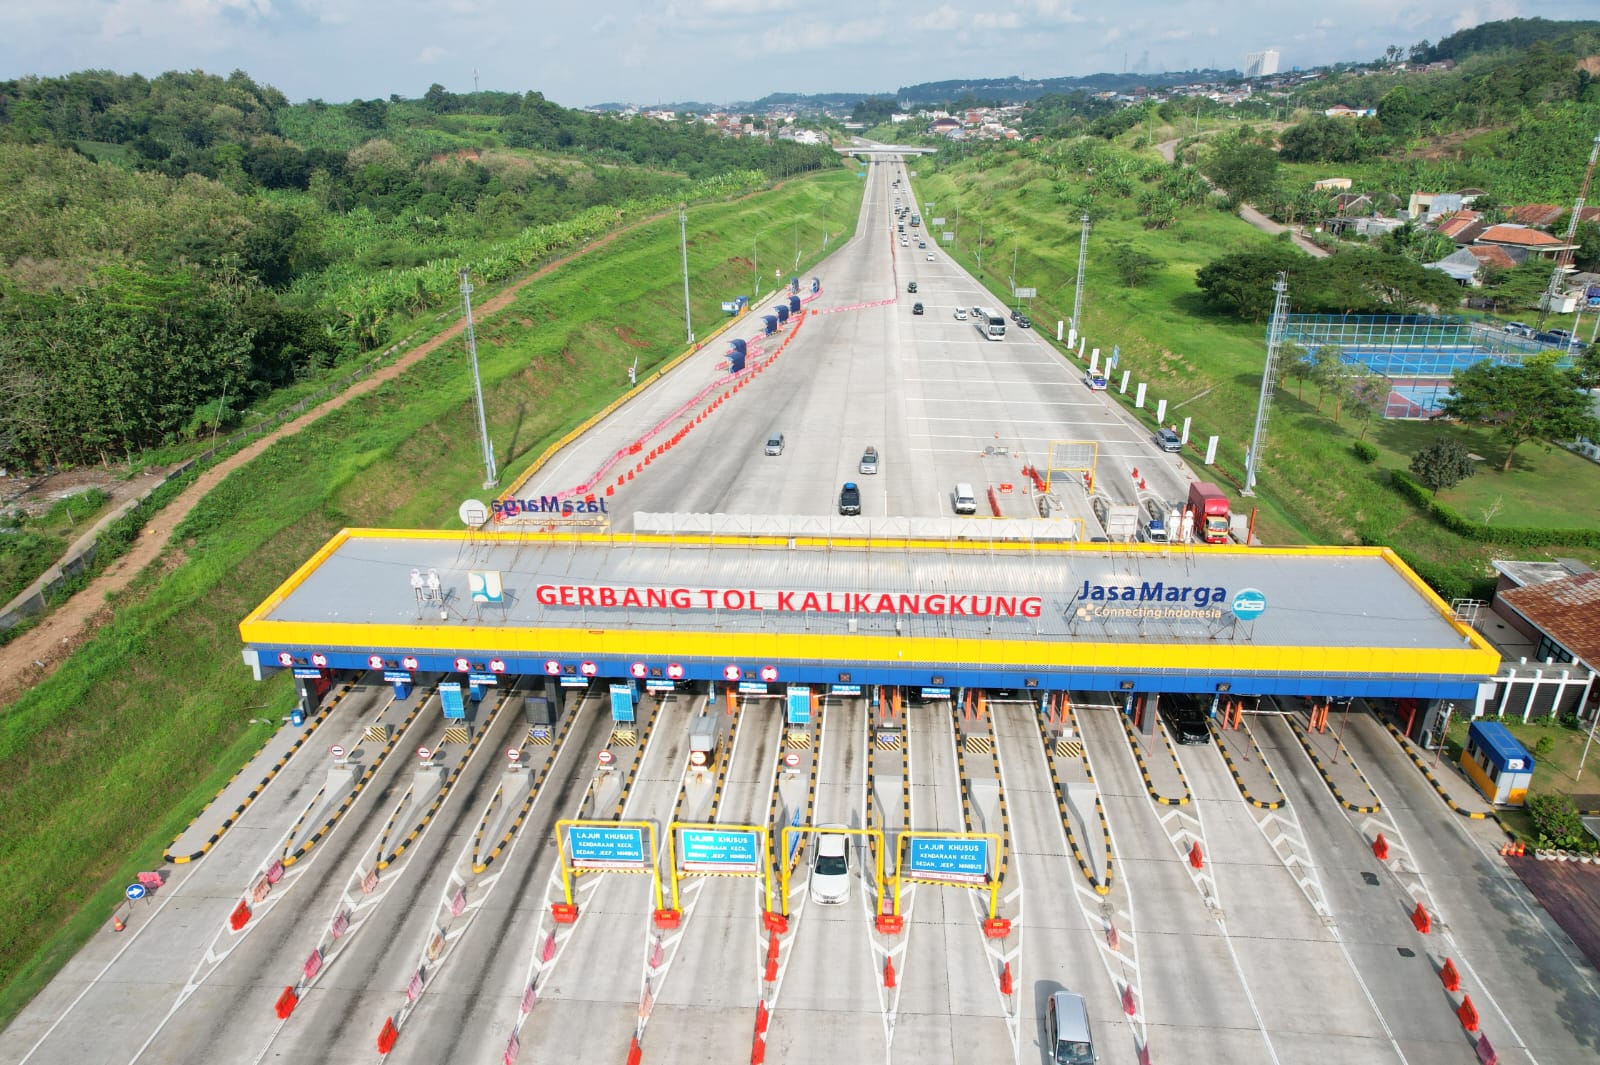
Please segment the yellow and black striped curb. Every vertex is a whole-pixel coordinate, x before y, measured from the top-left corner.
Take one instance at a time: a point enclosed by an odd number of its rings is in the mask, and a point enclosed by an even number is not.
[[[1446,791],[1437,778],[1417,754],[1405,738],[1391,722],[1384,720],[1383,724],[1412,763],[1420,772],[1451,811],[1472,820],[1492,820],[1510,840],[1515,841],[1517,836],[1496,813],[1470,810],[1459,805]]]
[[[1123,727],[1138,768],[1149,796],[1157,804],[1169,806],[1182,806],[1192,801],[1192,792],[1169,740],[1158,722],[1155,730],[1161,737],[1184,789],[1182,798],[1172,798],[1161,795],[1156,788],[1141,751],[1138,737],[1125,715],[1118,713],[1118,717]]]
[[[909,745],[910,733],[905,731],[902,736],[905,741],[900,747],[901,761],[902,803],[902,832],[910,831],[912,827],[912,816],[911,805],[912,795],[910,779],[911,766],[910,762]]]
[[[812,748],[813,744],[811,734],[805,731],[794,730],[786,732],[785,745],[790,750],[806,750]]]
[[[1208,727],[1211,731],[1218,749],[1222,754],[1226,765],[1242,797],[1252,806],[1265,810],[1276,810],[1282,808],[1286,802],[1281,786],[1269,764],[1261,757],[1262,764],[1278,791],[1279,797],[1276,801],[1263,801],[1252,796],[1233,760],[1220,730],[1213,721],[1208,721]]]
[[[176,865],[196,861],[206,855],[219,841],[306,742],[317,728],[355,686],[346,683],[329,701],[306,727],[301,735],[199,848],[189,854],[175,855],[171,850],[253,762],[277,738],[271,735],[250,759],[240,766],[213,798],[179,834],[163,855],[163,860]]]
[[[471,740],[470,732],[467,726],[449,726],[444,730],[443,739],[444,744],[454,743],[460,745],[468,744]]]
[[[525,741],[525,745],[538,746],[550,746],[554,744],[548,730],[541,729],[529,724]]]
[[[617,728],[612,731],[608,744],[609,746],[628,747],[634,747],[638,745],[639,735],[637,730],[630,728]]]
[[[1082,742],[1078,740],[1070,740],[1062,738],[1056,741],[1054,751],[1055,755],[1059,757],[1084,758],[1084,748]]]
[[[968,735],[963,737],[962,746],[966,753],[979,754],[993,752],[994,746],[993,740],[989,737],[985,736]]]
[[[992,716],[986,712],[982,715],[987,735],[967,735],[964,742],[956,745],[959,779],[961,783],[963,816],[966,829],[970,834],[977,831],[971,819],[970,802],[971,779],[966,771],[964,753],[987,753],[990,757],[997,793],[997,799],[1000,822],[998,833],[1001,841],[1000,853],[997,865],[999,881],[1004,882],[1009,862],[1009,815],[1001,776]],[[952,724],[959,736],[961,727],[960,707],[952,702]]]
[[[1109,833],[1107,828],[1107,858],[1105,879],[1103,883],[1096,877],[1084,854],[1073,830],[1064,787],[1061,782],[1055,763],[1049,731],[1042,716],[1035,715],[1057,804],[1060,819],[1070,848],[1082,874],[1099,895],[1109,895],[1112,872]],[[1103,828],[1106,827],[1103,812],[1101,818]],[[1097,810],[1099,802],[1097,795]]]
[[[1352,760],[1351,765],[1368,790],[1372,800],[1371,805],[1355,804],[1345,799],[1326,768],[1317,754],[1303,734],[1301,728],[1292,726],[1291,730],[1302,747],[1308,755],[1333,796],[1345,809],[1355,813],[1372,814],[1381,811],[1381,804],[1370,784]],[[1348,759],[1348,753],[1340,743],[1339,748]]]
[[[382,745],[388,742],[390,735],[390,727],[386,724],[372,724],[365,727],[363,738],[363,742]]]
[[[728,732],[725,740],[719,744],[718,766],[709,811],[709,820],[715,822],[720,814],[720,806],[728,776],[730,772],[735,739],[743,714],[743,707],[737,707],[728,724]],[[687,796],[686,788],[680,788],[680,801]]]
[[[903,733],[900,729],[881,731],[875,730],[874,741],[874,746],[882,750],[894,750],[902,748]]]
[[[566,716],[558,735],[554,737],[544,736],[542,742],[551,747],[543,764],[534,779],[520,811],[499,842],[480,864],[478,858],[481,836],[488,823],[488,813],[480,824],[478,835],[474,841],[472,868],[475,875],[485,871],[494,863],[520,830],[532,809],[541,788],[562,748],[567,736],[576,720],[580,706]]]
[[[389,742],[378,753],[341,803],[311,837],[292,852],[285,853],[281,859],[286,867],[293,864],[306,855],[337,823],[353,804],[417,717],[431,700],[436,691],[435,687],[422,694],[413,710],[395,730]],[[294,829],[287,839],[291,844],[295,836]]]
[[[510,700],[504,694],[487,716],[477,734],[468,745],[452,770],[440,787],[431,804],[420,820],[387,858],[383,857],[381,843],[379,850],[380,857],[374,866],[381,871],[400,859],[426,829],[439,810],[475,752],[489,732],[500,709]]]
[[[632,762],[624,778],[611,819],[617,821],[622,820],[628,795],[640,768],[645,754],[647,745],[660,712],[660,703],[652,700],[651,712],[636,737],[638,742]]]

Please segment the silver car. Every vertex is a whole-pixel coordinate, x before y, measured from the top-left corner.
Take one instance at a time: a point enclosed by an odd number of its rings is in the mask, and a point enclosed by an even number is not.
[[[959,307],[954,310],[954,318],[959,321],[966,321],[969,317],[968,310]]]

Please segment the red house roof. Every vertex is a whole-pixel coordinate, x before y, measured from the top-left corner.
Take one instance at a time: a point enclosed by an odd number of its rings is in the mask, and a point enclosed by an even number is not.
[[[1484,242],[1496,243],[1546,249],[1565,247],[1561,240],[1545,232],[1520,225],[1500,224],[1491,227],[1483,232],[1478,239]]]

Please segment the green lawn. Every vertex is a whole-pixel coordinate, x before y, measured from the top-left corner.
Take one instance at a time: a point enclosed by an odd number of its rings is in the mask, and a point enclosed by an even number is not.
[[[1236,217],[1209,205],[1184,209],[1168,230],[1145,230],[1134,206],[1144,185],[1134,177],[1123,194],[1097,184],[1083,296],[1083,324],[1091,346],[1120,348],[1119,368],[1150,384],[1144,421],[1152,426],[1156,400],[1169,400],[1168,422],[1192,417],[1191,441],[1219,435],[1218,466],[1206,472],[1238,500],[1265,355],[1265,323],[1242,323],[1210,312],[1193,281],[1197,270],[1218,255],[1272,241]],[[1560,547],[1540,552],[1468,541],[1444,529],[1390,487],[1387,468],[1408,465],[1411,453],[1435,432],[1459,432],[1493,466],[1505,453],[1484,431],[1378,420],[1365,427],[1344,411],[1336,424],[1333,404],[1308,387],[1301,397],[1291,379],[1276,391],[1257,483],[1258,533],[1266,542],[1368,543],[1393,545],[1446,596],[1486,593],[1492,577],[1489,558],[1573,555],[1600,563],[1595,551]],[[1078,217],[1090,176],[1012,151],[978,154],[953,162],[921,163],[915,194],[960,228],[952,253],[983,279],[998,302],[1010,303],[1008,278],[1039,291],[1027,306],[1042,335],[1053,339],[1056,323],[1072,314],[1080,229]],[[1509,476],[1486,469],[1443,497],[1471,518],[1502,500],[1491,525],[1592,526],[1600,509],[1600,467],[1575,456],[1523,444]],[[1122,242],[1157,258],[1162,265],[1138,288],[1125,286],[1111,267],[1111,246]],[[1363,433],[1384,452],[1376,467],[1361,463],[1350,447]]]
[[[341,526],[433,527],[453,525],[459,500],[478,493],[482,476],[463,344],[448,344],[398,378],[272,447],[209,493],[178,530],[176,547],[115,602],[113,620],[51,676],[0,715],[0,963],[0,1025],[7,1023],[87,938],[103,927],[131,871],[158,863],[162,849],[265,738],[249,718],[286,713],[293,693],[286,677],[256,685],[239,662],[238,621]],[[479,322],[479,358],[490,425],[506,483],[551,442],[627,389],[626,368],[637,356],[642,375],[683,350],[682,286],[676,214],[630,229],[608,245],[523,289],[511,308]],[[824,230],[832,248],[851,233],[860,203],[860,179],[841,169],[728,203],[701,205],[689,214],[691,291],[696,327],[702,336],[721,322],[720,301],[749,289],[752,236],[760,233],[760,259],[793,268],[798,224],[802,272],[820,259]]]
[[[14,520],[19,523],[0,530],[0,604],[4,604],[20,593],[50,567],[60,561],[65,549],[108,507],[110,495],[98,489],[90,489],[59,500],[43,515],[28,518],[18,511]]]

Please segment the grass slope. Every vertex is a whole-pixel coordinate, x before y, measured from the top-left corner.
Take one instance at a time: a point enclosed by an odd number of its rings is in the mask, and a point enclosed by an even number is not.
[[[1443,529],[1388,486],[1387,467],[1406,467],[1412,453],[1439,432],[1457,435],[1487,460],[1477,475],[1443,497],[1471,518],[1502,499],[1493,525],[1593,526],[1600,500],[1600,468],[1567,452],[1523,445],[1509,475],[1494,470],[1505,450],[1487,431],[1423,423],[1374,421],[1365,434],[1383,453],[1377,466],[1360,463],[1350,448],[1363,430],[1345,411],[1335,423],[1333,403],[1308,386],[1301,397],[1291,379],[1276,392],[1257,488],[1258,530],[1267,542],[1384,543],[1394,545],[1446,596],[1482,592],[1490,557],[1539,557],[1541,553],[1470,542]],[[1234,215],[1208,207],[1186,208],[1166,231],[1143,229],[1134,202],[1142,186],[1135,180],[1127,196],[1101,194],[1095,199],[1083,298],[1083,321],[1091,346],[1120,349],[1119,370],[1132,370],[1129,398],[1140,380],[1151,385],[1143,420],[1153,428],[1155,400],[1168,399],[1167,422],[1192,417],[1191,440],[1219,435],[1219,479],[1236,495],[1255,414],[1265,350],[1265,324],[1243,323],[1211,313],[1194,284],[1195,272],[1218,255],[1271,241]],[[959,207],[959,230],[953,253],[1006,303],[1010,278],[1040,294],[1027,305],[1041,332],[1053,338],[1056,321],[1071,317],[1079,240],[1078,212],[1089,178],[1017,151],[978,154],[946,166],[922,161],[914,184],[917,203],[934,202],[953,228]],[[1125,242],[1162,263],[1143,285],[1127,288],[1114,273],[1109,248]]]
[[[464,353],[445,348],[400,378],[277,444],[227,480],[192,512],[158,571],[143,576],[115,606],[115,619],[57,672],[0,714],[0,910],[0,1023],[7,1023],[87,938],[103,925],[133,870],[157,865],[162,849],[265,738],[249,718],[286,714],[293,697],[287,678],[256,685],[240,663],[237,621],[334,532],[347,525],[437,526],[452,522],[459,500],[478,492],[482,477]],[[682,350],[682,279],[676,216],[630,229],[599,254],[583,258],[523,290],[513,305],[477,330],[485,399],[502,468],[511,471],[627,388],[625,369],[637,355],[642,374]],[[697,208],[689,215],[691,298],[702,335],[720,321],[719,302],[749,288],[751,235],[761,233],[761,261],[792,264],[797,231],[805,267],[819,259],[824,230],[834,246],[853,229],[860,199],[859,181],[848,172],[830,172],[731,203]]]

